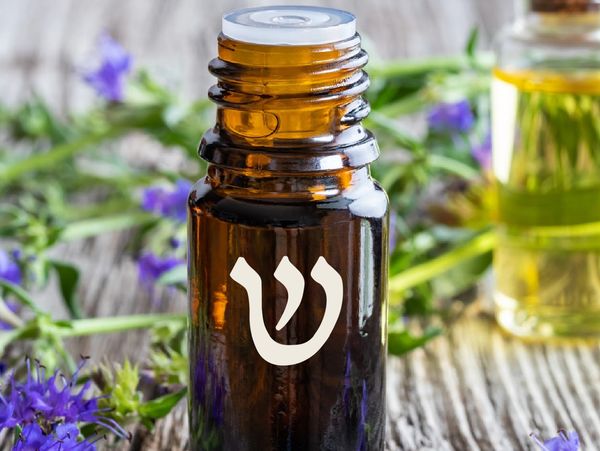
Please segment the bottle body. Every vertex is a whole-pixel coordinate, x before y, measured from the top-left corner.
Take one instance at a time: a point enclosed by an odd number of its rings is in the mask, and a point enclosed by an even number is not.
[[[492,91],[493,113],[493,164],[498,194],[498,244],[494,259],[496,279],[495,301],[498,321],[506,329],[520,336],[534,338],[600,335],[600,133],[597,124],[600,119],[600,42],[596,36],[600,26],[600,13],[579,2],[580,11],[560,10],[560,2],[533,1],[533,8],[500,40],[498,66],[495,71]]]
[[[192,449],[260,450],[376,450],[383,449],[385,417],[386,291],[386,269],[387,201],[382,191],[369,180],[364,180],[363,197],[350,199],[342,195],[322,201],[306,201],[239,199],[211,191],[199,198],[193,192],[190,204],[190,258],[192,319],[190,329],[191,398],[190,403]],[[248,321],[253,308],[260,309],[268,335],[280,344],[293,345],[308,342],[319,328],[328,302],[324,288],[310,276],[319,258],[324,258],[343,278],[343,302],[335,327],[321,348],[307,360],[291,365],[272,364],[260,356]],[[290,301],[291,293],[273,274],[286,256],[303,277],[305,284],[299,307],[286,325],[278,331],[276,326]],[[262,305],[250,305],[247,291],[230,277],[230,273],[241,255],[262,278]],[[379,210],[361,213],[362,208]]]
[[[368,165],[378,156],[376,141],[360,122],[370,110],[362,95],[369,83],[362,69],[367,60],[348,13],[312,7],[269,7],[239,11],[223,28],[241,39],[257,39],[261,43],[241,41],[222,34],[219,38],[219,57],[211,62],[210,69],[219,81],[208,93],[218,106],[216,126],[204,135],[199,154],[209,162],[207,176],[194,185],[188,203],[189,256],[190,346],[190,438],[192,450],[380,450],[384,448],[387,293],[388,202],[384,191],[370,178]],[[304,23],[318,28],[306,30]]]

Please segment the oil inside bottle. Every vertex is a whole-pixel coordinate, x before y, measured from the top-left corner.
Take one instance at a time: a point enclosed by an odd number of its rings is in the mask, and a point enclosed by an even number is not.
[[[531,337],[600,336],[600,71],[591,70],[580,73],[566,70],[513,72],[496,70],[493,85],[494,174],[497,181],[499,225],[498,230],[499,240],[494,260],[496,282],[495,297],[498,322],[506,329],[517,335]]]

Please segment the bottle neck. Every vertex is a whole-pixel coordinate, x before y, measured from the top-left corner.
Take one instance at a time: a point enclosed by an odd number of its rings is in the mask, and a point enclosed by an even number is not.
[[[209,90],[209,96],[218,105],[216,126],[204,135],[200,149],[201,156],[214,165],[236,171],[243,171],[268,177],[298,173],[309,174],[356,169],[373,161],[378,155],[377,145],[370,133],[363,128],[361,121],[369,113],[369,106],[363,95],[369,84],[368,77],[363,68],[367,62],[367,55],[360,47],[359,35],[343,41],[321,45],[283,46],[261,45],[235,41],[221,35],[218,42],[218,57],[210,62],[209,69],[219,82]]]
[[[361,97],[369,85],[368,77],[362,69],[367,61],[367,54],[361,49],[358,35],[346,41],[316,46],[280,46],[258,45],[234,41],[222,35],[219,38],[219,57],[210,63],[209,69],[218,79],[218,83],[209,90],[209,97],[218,104],[217,125],[220,133],[237,144],[265,147],[300,147],[329,144],[350,128],[358,128],[369,110],[367,102]]]

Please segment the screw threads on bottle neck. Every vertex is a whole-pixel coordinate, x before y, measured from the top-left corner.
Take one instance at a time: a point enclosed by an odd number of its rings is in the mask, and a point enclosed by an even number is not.
[[[369,108],[362,95],[368,86],[368,77],[362,69],[367,61],[367,55],[360,47],[360,38],[356,35],[352,38],[341,42],[311,46],[277,46],[252,44],[232,40],[224,36],[219,37],[219,56],[210,63],[209,69],[218,79],[218,83],[210,89],[209,96],[218,106],[218,126],[223,134],[236,143],[254,146],[265,146],[299,147],[330,144],[349,127],[357,124],[367,115]]]
[[[200,155],[212,164],[233,169],[274,173],[311,173],[361,167],[377,159],[378,153],[376,141],[360,123],[371,110],[363,95],[369,84],[369,79],[363,68],[367,62],[367,56],[360,46],[360,37],[356,35],[342,41],[316,45],[264,45],[237,41],[221,35],[219,39],[219,56],[210,63],[209,68],[219,81],[209,90],[209,96],[217,105],[217,121],[215,127],[204,135],[200,148]]]

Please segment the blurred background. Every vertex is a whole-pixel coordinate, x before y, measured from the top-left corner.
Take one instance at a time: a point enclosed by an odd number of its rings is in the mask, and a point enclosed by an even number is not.
[[[373,60],[460,53],[464,49],[470,30],[476,26],[480,29],[480,46],[487,49],[498,30],[509,22],[513,14],[513,2],[508,0],[326,0],[318,2],[288,1],[283,0],[274,2],[230,0],[216,1],[192,0],[57,0],[50,2],[43,0],[0,0],[0,87],[3,103],[14,103],[33,90],[62,111],[75,111],[87,105],[94,97],[93,92],[83,85],[76,70],[88,61],[100,32],[107,31],[134,55],[134,66],[150,68],[169,82],[180,87],[186,95],[194,97],[204,96],[212,80],[206,69],[209,60],[216,55],[216,37],[220,30],[222,14],[233,9],[271,4],[316,4],[350,10],[358,17],[358,26]]]

